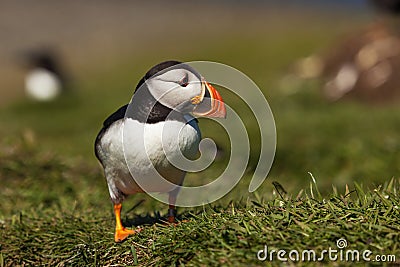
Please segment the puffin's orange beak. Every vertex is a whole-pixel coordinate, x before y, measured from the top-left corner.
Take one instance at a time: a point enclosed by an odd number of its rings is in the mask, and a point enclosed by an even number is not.
[[[196,106],[193,111],[193,114],[198,116],[205,117],[226,118],[226,110],[225,105],[221,96],[217,90],[210,84],[204,80],[202,80],[202,91],[201,95],[192,98],[192,104],[195,104]]]

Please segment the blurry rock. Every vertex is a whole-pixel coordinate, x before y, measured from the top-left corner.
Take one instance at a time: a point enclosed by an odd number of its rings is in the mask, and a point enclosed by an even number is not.
[[[373,102],[385,102],[400,101],[400,82],[397,78],[400,73],[400,38],[394,34],[383,24],[379,23],[369,27],[363,32],[356,34],[346,39],[330,49],[324,58],[325,67],[321,78],[326,81],[326,86],[322,89],[327,98],[331,100],[337,100],[343,97],[354,98],[362,101]]]
[[[342,98],[350,98],[370,103],[400,102],[400,68],[400,0],[368,0],[379,12],[378,22],[370,24],[364,29],[340,40],[324,53],[313,55],[299,60],[293,64],[293,69],[292,74],[301,80],[317,78],[323,82],[322,91],[326,98],[332,101],[336,101]],[[385,16],[387,13],[394,16]]]
[[[325,94],[328,98],[332,100],[336,100],[340,98],[346,94],[350,91],[353,90],[356,83],[359,78],[359,72],[354,64],[350,63],[344,63],[339,69],[336,74],[335,77],[328,81],[323,89]]]

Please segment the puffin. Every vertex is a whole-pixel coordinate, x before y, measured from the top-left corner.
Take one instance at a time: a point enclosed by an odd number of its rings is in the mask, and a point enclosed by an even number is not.
[[[25,91],[28,96],[34,100],[41,102],[48,102],[53,100],[63,93],[67,87],[66,76],[60,65],[60,63],[55,53],[48,49],[42,49],[44,50],[33,51],[26,54],[25,56],[28,68],[28,71],[25,77]]]
[[[198,154],[198,146],[201,139],[200,129],[196,117],[226,118],[226,110],[224,102],[219,92],[198,73],[193,67],[179,61],[172,60],[159,63],[150,69],[138,83],[130,102],[117,110],[106,119],[95,140],[95,154],[103,168],[115,216],[115,242],[122,242],[130,235],[136,234],[139,230],[128,229],[122,224],[121,217],[122,203],[127,196],[147,192],[167,193],[169,206],[167,218],[169,223],[174,224],[176,215],[176,199],[185,176],[186,172],[173,164],[171,159],[176,159],[183,155],[188,159],[194,159]],[[168,182],[160,182],[159,175]]]

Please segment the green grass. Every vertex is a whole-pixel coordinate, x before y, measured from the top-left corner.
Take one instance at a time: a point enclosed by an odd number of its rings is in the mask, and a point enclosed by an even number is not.
[[[28,266],[32,265],[67,266],[173,266],[177,265],[194,266],[209,266],[222,265],[237,266],[250,265],[257,266],[266,264],[257,260],[257,252],[266,245],[271,249],[299,250],[312,249],[319,252],[330,247],[336,249],[336,241],[344,237],[348,243],[347,249],[370,250],[375,254],[398,256],[400,237],[400,180],[393,179],[381,186],[369,189],[356,183],[349,185],[344,191],[333,187],[329,194],[321,195],[318,188],[318,183],[310,182],[309,187],[294,194],[288,194],[279,183],[275,182],[273,190],[263,196],[257,194],[223,205],[214,204],[199,208],[181,210],[179,217],[187,221],[174,226],[162,224],[165,205],[144,203],[136,197],[125,205],[125,210],[138,206],[125,214],[124,223],[132,227],[140,226],[142,231],[121,244],[114,244],[113,239],[114,221],[107,198],[106,187],[99,174],[77,164],[62,164],[59,158],[29,150],[22,144],[14,152],[4,157],[2,180],[6,179],[7,172],[21,172],[21,182],[16,175],[1,192],[3,218],[0,222],[0,266]],[[29,169],[33,177],[22,177]],[[11,189],[18,186],[18,190]]]
[[[399,201],[400,141],[398,137],[400,114],[397,106],[369,106],[353,102],[327,103],[319,94],[320,83],[315,81],[299,83],[297,94],[287,94],[279,80],[286,72],[287,66],[297,58],[321,49],[336,37],[340,29],[332,29],[332,21],[319,24],[302,22],[301,29],[281,26],[277,31],[265,30],[261,24],[249,31],[244,27],[229,33],[210,31],[212,42],[195,42],[190,38],[183,38],[179,46],[166,45],[164,50],[157,50],[154,44],[140,50],[144,55],[126,55],[106,63],[75,70],[75,92],[53,103],[41,104],[23,100],[2,108],[0,114],[0,266],[136,266],[246,266],[278,265],[279,262],[259,262],[255,254],[266,245],[271,249],[313,249],[317,251],[336,247],[336,240],[343,237],[347,240],[349,249],[370,250],[375,254],[395,254],[399,264],[400,255],[399,240],[400,227]],[[251,158],[246,174],[235,189],[218,202],[202,207],[179,210],[179,218],[189,221],[175,226],[166,226],[161,223],[167,207],[145,195],[131,196],[124,204],[124,222],[131,227],[140,226],[143,230],[120,245],[113,242],[114,221],[105,179],[93,152],[93,142],[104,118],[114,110],[128,101],[138,80],[150,66],[162,60],[170,58],[184,60],[213,60],[229,64],[243,71],[258,84],[269,101],[275,117],[278,141],[275,161],[268,178],[255,194],[248,193],[247,188],[257,161],[259,143],[255,121],[242,103],[229,94],[224,94],[226,102],[246,118],[245,123],[251,138]],[[219,174],[226,164],[226,156],[202,173],[188,174],[186,182],[204,183]],[[228,150],[229,145],[206,120],[200,120],[203,135],[216,138],[219,145]],[[175,44],[175,40],[166,40],[167,44]],[[311,178],[309,171],[316,178],[316,184]],[[342,263],[329,262],[335,267]]]

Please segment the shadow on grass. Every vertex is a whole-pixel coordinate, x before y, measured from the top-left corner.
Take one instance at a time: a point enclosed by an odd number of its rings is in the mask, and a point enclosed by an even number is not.
[[[148,226],[152,226],[156,224],[160,224],[164,225],[169,224],[166,215],[162,216],[159,211],[155,211],[154,214],[147,213],[144,215],[134,215],[133,217],[127,216],[123,221],[124,226],[129,227],[135,228],[136,227]],[[178,223],[185,220],[191,220],[189,219],[195,216],[188,211],[186,211],[180,214],[177,214],[176,219],[177,223]],[[146,201],[142,199],[136,204],[126,212],[126,215],[130,213],[140,206]]]
[[[147,214],[143,216],[142,215],[138,215],[132,218],[126,218],[123,221],[124,226],[133,228],[137,227],[148,226],[152,226],[156,224],[160,224],[165,225],[169,224],[166,216],[161,216],[159,213],[152,215],[148,213],[149,214]],[[184,213],[182,214],[178,214],[176,218],[177,223],[181,222],[182,221],[190,220],[190,217],[194,217],[192,216],[188,213]]]

